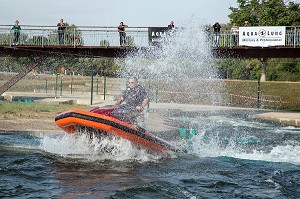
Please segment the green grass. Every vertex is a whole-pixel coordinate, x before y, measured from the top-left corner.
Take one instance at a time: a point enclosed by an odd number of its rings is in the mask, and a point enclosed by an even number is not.
[[[300,82],[277,82],[261,82],[260,89],[261,93],[259,94],[262,96],[270,96],[271,99],[278,100],[282,101],[280,109],[295,111],[300,111]],[[245,96],[255,98],[257,98],[258,94],[258,82],[254,81],[226,80],[225,82],[225,86],[228,93],[233,94]],[[234,103],[236,104],[240,104],[240,106],[244,106],[248,105],[256,107],[256,101],[254,100],[245,99],[236,97]],[[277,104],[273,102],[266,102],[265,104],[271,107]]]
[[[48,119],[52,119],[58,114],[65,111],[72,109],[76,109],[87,110],[91,109],[91,107],[82,105],[57,104],[41,103],[34,103],[12,102],[1,102],[0,105],[0,118],[29,118],[36,119],[41,118]]]

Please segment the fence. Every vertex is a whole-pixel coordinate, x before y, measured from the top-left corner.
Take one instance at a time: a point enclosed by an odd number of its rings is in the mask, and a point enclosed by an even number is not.
[[[296,26],[288,26],[286,27],[285,40],[285,46],[288,47],[299,47],[300,43],[300,27]],[[233,38],[230,30],[225,30],[227,31],[221,31],[219,40],[219,44],[218,47],[234,47],[233,42]],[[211,44],[213,47],[214,36],[211,34],[210,33]],[[239,43],[237,43],[237,46],[239,46]]]
[[[190,81],[185,82],[181,80],[179,81],[171,81],[165,78],[158,79],[144,79],[140,81],[148,93],[151,103],[170,103],[193,104],[242,107],[253,108],[257,108],[258,102],[260,103],[260,108],[279,109],[299,106],[299,93],[292,96],[287,93],[286,89],[295,89],[299,88],[299,83],[275,82],[262,83],[262,92],[259,101],[257,95],[257,81],[241,81],[193,79],[193,87],[190,87]],[[100,76],[94,76],[93,79],[89,76],[55,75],[35,74],[31,73],[21,80],[8,91],[10,92],[33,93],[55,98],[75,96],[82,96],[107,100],[114,100],[120,96],[126,87],[126,79],[116,78],[111,78]],[[0,85],[15,74],[8,73],[0,73]],[[215,85],[222,85],[218,87]]]
[[[15,36],[13,31],[9,25],[0,25],[0,46],[24,45],[29,46],[70,46],[74,47],[83,46],[120,46],[120,41],[119,34],[117,31],[117,27],[77,26],[79,27],[72,26],[68,26],[64,32],[62,42],[59,42],[59,34],[56,26],[37,26],[23,25],[17,44],[14,41]],[[149,44],[148,27],[130,27],[126,29],[126,46],[142,46],[147,47]],[[300,43],[300,27],[286,27],[285,46],[292,47],[298,47]],[[218,47],[233,47],[231,30],[223,30],[220,34],[219,45]],[[213,46],[214,37],[211,31],[209,35],[211,46]]]
[[[0,46],[24,45],[29,46],[71,46],[75,47],[80,46],[119,46],[119,34],[115,27],[67,27],[62,36],[62,42],[59,41],[59,33],[56,26],[37,26],[39,27],[31,26],[22,26],[22,30],[20,31],[20,35],[16,44],[14,41],[15,37],[14,32],[11,27],[5,26],[0,26]],[[143,46],[148,45],[148,36],[147,28],[131,28],[126,31],[126,41],[125,45]]]

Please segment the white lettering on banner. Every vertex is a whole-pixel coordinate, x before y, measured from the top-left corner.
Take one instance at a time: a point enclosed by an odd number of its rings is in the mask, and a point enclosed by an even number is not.
[[[276,46],[284,46],[285,44],[285,33],[286,29],[285,26],[266,26],[264,27],[240,27],[239,30],[239,45],[242,46],[255,46],[259,47]]]
[[[152,32],[151,36],[154,37],[161,37],[166,36],[166,32],[158,32],[152,31]]]

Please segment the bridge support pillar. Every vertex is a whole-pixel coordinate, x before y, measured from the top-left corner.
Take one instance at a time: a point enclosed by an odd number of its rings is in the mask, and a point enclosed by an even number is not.
[[[17,75],[13,77],[3,85],[1,86],[0,87],[0,95],[1,95],[15,84],[25,76],[36,67],[40,65],[41,63],[45,58],[46,57],[41,57],[35,62],[37,63],[34,63],[24,69],[25,70],[20,71]]]
[[[260,80],[261,82],[265,82],[266,80],[266,69],[267,59],[266,58],[262,58],[261,61],[262,66],[261,67],[261,75]]]

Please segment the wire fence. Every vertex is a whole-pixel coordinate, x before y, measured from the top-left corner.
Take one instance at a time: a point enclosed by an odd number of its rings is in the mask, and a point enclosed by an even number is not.
[[[171,81],[170,79],[160,78],[158,79],[141,79],[140,83],[146,90],[151,103],[169,103],[192,104],[241,107],[254,108],[277,109],[285,109],[299,106],[299,93],[295,93],[291,94],[295,89],[299,88],[299,83],[277,82],[271,82],[261,83],[262,92],[258,98],[258,83],[255,81],[236,81],[213,79],[193,79],[193,90],[188,84],[183,81]],[[44,96],[56,98],[75,96],[82,96],[100,99],[111,100],[116,100],[126,88],[127,78],[113,78],[96,75],[92,78],[88,76],[68,75],[57,74],[55,75],[35,74],[31,73],[21,80],[9,90],[9,92],[24,93],[35,93],[35,96]],[[4,73],[0,73],[0,85],[15,74]],[[222,84],[221,88],[216,88],[216,84]]]

